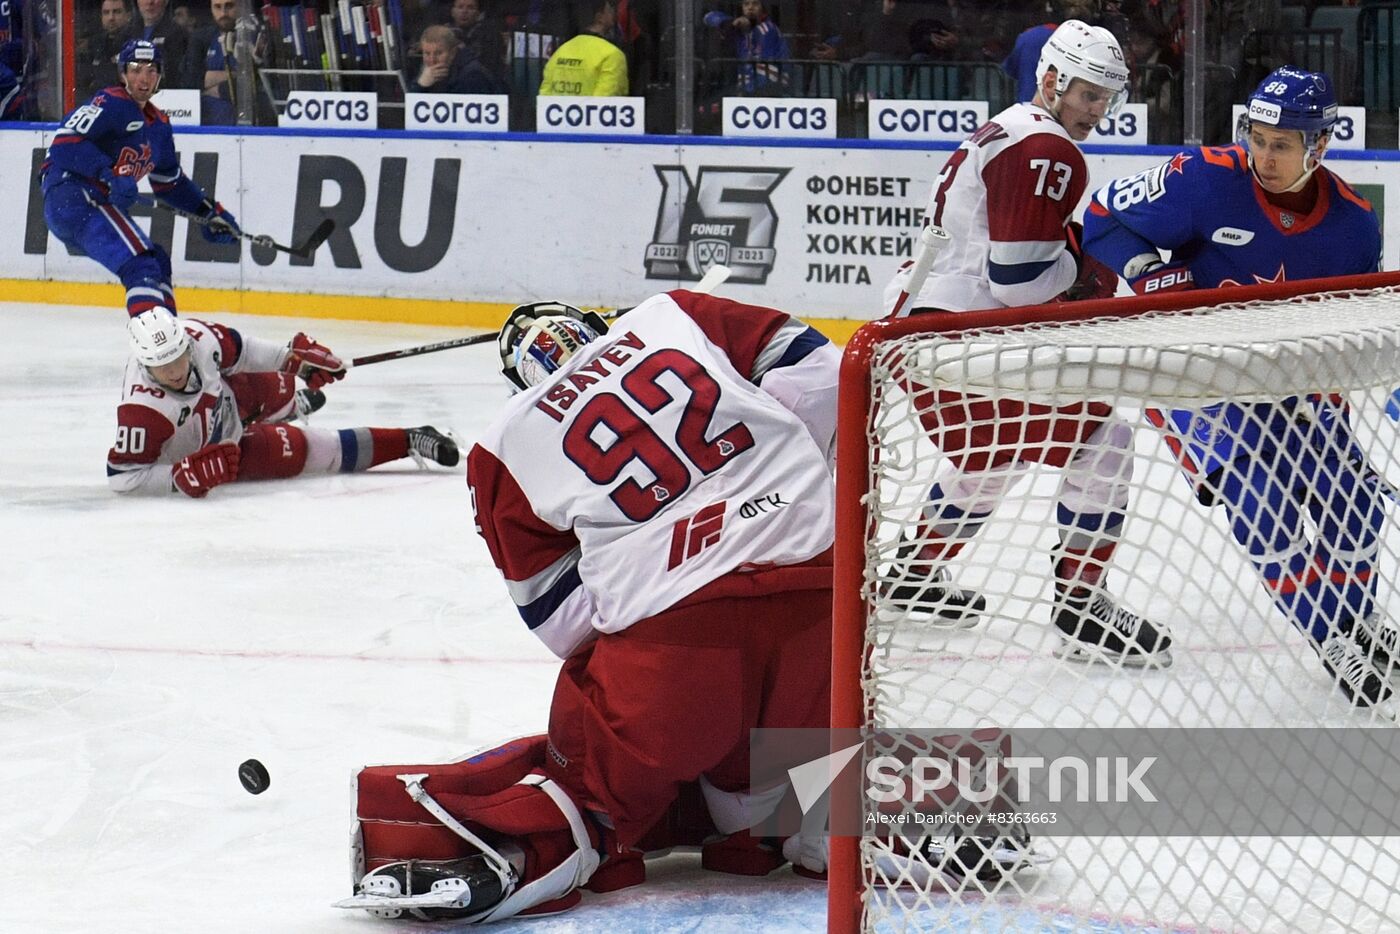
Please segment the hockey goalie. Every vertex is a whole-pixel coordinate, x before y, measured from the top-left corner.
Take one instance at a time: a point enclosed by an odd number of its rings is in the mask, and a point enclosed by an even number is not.
[[[503,373],[516,393],[468,455],[468,474],[478,528],[526,625],[562,660],[546,734],[519,739],[451,764],[368,767],[358,774],[354,896],[336,904],[385,916],[480,921],[565,910],[580,901],[582,888],[605,891],[643,882],[645,850],[701,843],[704,868],[763,875],[785,862],[776,844],[746,832],[787,790],[749,788],[749,730],[764,727],[823,728],[828,724],[834,487],[831,469],[839,353],[821,334],[784,313],[687,291],[656,295],[609,326],[598,316],[561,303],[533,303],[513,310],[499,337]]]

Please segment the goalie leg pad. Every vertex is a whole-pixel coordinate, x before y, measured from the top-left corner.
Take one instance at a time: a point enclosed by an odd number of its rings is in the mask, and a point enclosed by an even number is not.
[[[292,425],[259,423],[248,426],[240,441],[239,480],[285,479],[299,475],[307,463],[307,439],[302,430]]]
[[[587,882],[599,865],[598,832],[586,820],[576,803],[559,785],[538,771],[544,760],[545,737],[525,737],[447,765],[369,766],[358,773],[356,784],[357,816],[362,850],[355,867],[357,884],[368,872],[407,859],[449,861],[484,853],[497,858],[507,842],[519,848],[522,856],[504,898],[487,913],[468,920],[493,920],[518,914],[562,910],[578,901],[577,889]]]
[[[550,721],[551,756],[545,770],[611,819],[621,846],[635,847],[668,811],[683,785],[705,774],[717,788],[738,789],[747,785],[749,730],[756,727],[821,727],[829,723],[830,589],[825,589],[778,590],[772,583],[803,572],[791,567],[725,576],[699,592],[701,596],[615,634],[606,635],[565,662],[555,689]]]

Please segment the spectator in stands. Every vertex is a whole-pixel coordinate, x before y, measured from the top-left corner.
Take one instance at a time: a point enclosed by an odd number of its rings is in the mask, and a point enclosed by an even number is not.
[[[213,18],[213,25],[194,34],[196,48],[204,50],[202,88],[202,123],[209,125],[230,125],[237,122],[240,89],[237,74],[241,66],[236,56],[237,32],[237,0],[210,0],[210,11]],[[248,66],[250,70],[262,64],[267,36],[265,31],[259,30]],[[275,118],[271,105],[254,81],[255,109],[264,116]]]
[[[176,23],[168,6],[168,0],[137,0],[137,7],[142,21],[138,27],[138,37],[151,41],[161,49],[162,61],[161,88],[189,88],[199,86],[200,77],[193,75],[190,65],[189,37],[185,30]],[[202,62],[197,74],[203,76]]]
[[[172,9],[172,18],[175,23],[185,30],[187,34],[193,35],[199,24],[196,19],[187,0],[177,0]]]
[[[1059,23],[1049,22],[1030,27],[1019,35],[1012,50],[1002,64],[1003,69],[1016,83],[1016,101],[1028,103],[1035,95],[1037,90],[1036,71],[1042,48]],[[1101,10],[1099,0],[1061,0],[1056,5],[1061,22],[1074,19],[1096,26]]]
[[[452,0],[449,23],[461,45],[456,57],[465,63],[477,62],[483,70],[503,85],[505,81],[503,58],[502,26],[486,14],[483,8],[485,0]]]
[[[910,33],[915,19],[906,5],[896,0],[880,0],[880,2],[867,5],[861,17],[860,26],[861,52],[850,55],[850,60],[863,62],[900,61],[909,59],[913,51],[910,46]]]
[[[426,27],[421,36],[422,68],[417,78],[410,84],[409,91],[420,93],[490,94],[507,93],[504,84],[488,73],[479,60],[462,55],[462,46],[455,31],[444,24]]]
[[[736,83],[738,92],[744,94],[783,94],[786,78],[779,63],[789,59],[788,46],[779,28],[769,18],[762,0],[743,0],[738,17],[722,11],[709,12],[704,18],[705,25],[718,30],[722,37],[731,43],[732,56],[744,63],[737,68]]]
[[[1166,141],[1174,127],[1174,87],[1171,70],[1162,61],[1164,51],[1157,42],[1150,28],[1143,22],[1134,22],[1128,29],[1129,40],[1123,51],[1133,63],[1129,87],[1131,99],[1148,104],[1148,125],[1153,137]],[[1154,138],[1150,142],[1159,142]]]
[[[917,20],[911,25],[909,35],[909,45],[912,59],[916,61],[953,61],[959,58],[960,39],[956,30],[943,20],[925,17]]]
[[[116,62],[116,56],[127,41],[137,36],[132,24],[133,10],[130,0],[102,0],[100,11],[100,30],[88,39],[83,53],[76,64],[77,72],[76,78],[79,97],[89,97],[103,88],[119,84]]]
[[[546,64],[539,92],[540,96],[626,96],[629,90],[627,60],[621,49],[606,37],[616,26],[617,18],[615,0],[587,0],[583,8],[592,15],[590,25],[581,33],[559,46]]]

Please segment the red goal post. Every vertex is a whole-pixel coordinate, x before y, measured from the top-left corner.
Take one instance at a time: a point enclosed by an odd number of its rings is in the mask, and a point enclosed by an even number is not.
[[[1047,324],[1133,318],[1155,312],[1174,312],[1226,304],[1270,302],[1318,293],[1318,302],[1337,293],[1400,288],[1400,273],[1381,273],[1360,276],[1051,305],[959,313],[938,312],[894,320],[876,320],[861,327],[847,344],[842,365],[838,424],[834,626],[832,672],[832,728],[871,729],[872,702],[866,691],[867,623],[875,609],[868,594],[867,539],[879,518],[871,514],[872,463],[879,455],[870,442],[874,400],[870,366],[879,348],[899,339],[934,332],[947,336],[1042,323]],[[851,932],[864,929],[867,880],[861,864],[860,837],[834,835],[830,841],[828,925],[831,932]],[[833,813],[856,798],[839,796],[840,784],[857,780],[844,773],[832,801]],[[896,727],[917,727],[929,724],[884,724]],[[1400,568],[1389,567],[1385,573],[1396,575]],[[1026,573],[1047,575],[1039,567]],[[1139,431],[1153,431],[1144,423]]]

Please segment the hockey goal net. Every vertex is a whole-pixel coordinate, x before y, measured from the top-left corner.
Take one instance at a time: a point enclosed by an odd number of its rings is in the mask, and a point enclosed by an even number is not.
[[[1251,779],[1212,774],[1209,755],[1190,799],[1167,806],[1221,814],[1162,830],[1152,817],[1082,834],[1028,822],[1029,848],[1000,853],[1006,872],[948,872],[955,840],[924,847],[937,833],[898,820],[908,801],[873,803],[867,789],[874,757],[925,752],[929,745],[900,739],[905,729],[969,738],[1005,736],[1009,747],[982,741],[982,755],[1014,752],[1020,730],[1055,730],[1060,740],[1093,730],[1161,738],[1166,761],[1194,741],[1290,748],[1319,735],[1350,737],[1347,728],[1394,730],[1393,703],[1351,704],[1310,640],[1276,604],[1299,580],[1271,584],[1236,539],[1223,508],[1199,503],[1160,424],[1164,411],[1206,411],[1221,403],[1286,405],[1319,394],[1343,412],[1364,462],[1359,468],[1384,515],[1368,562],[1373,571],[1371,621],[1400,618],[1400,542],[1385,481],[1400,483],[1400,441],[1391,394],[1400,386],[1400,276],[1379,276],[1001,311],[928,315],[867,325],[849,342],[843,367],[839,442],[833,726],[863,731],[852,801],[866,833],[832,837],[829,919],[831,930],[1279,931],[1394,930],[1400,915],[1400,838],[1371,823],[1358,832],[1299,816],[1317,803],[1306,762],[1260,763],[1260,771],[1298,773],[1297,826],[1275,813],[1237,821]],[[926,410],[943,393],[1012,404],[976,410],[998,431],[1028,404],[1093,410],[1101,402],[1133,430],[1127,500],[1120,542],[1098,587],[1117,605],[1160,626],[1172,639],[1169,665],[1139,665],[1105,655],[1090,664],[1064,656],[1072,645],[1051,622],[1057,606],[1052,562],[1064,533],[1062,469],[1030,464],[956,555],[939,567],[953,586],[986,601],[965,628],[893,594],[908,578],[907,558],[968,517],[930,511],[931,489],[944,492],[968,472],[930,441]],[[1325,540],[1321,459],[1287,448],[1290,495],[1309,541]],[[1332,779],[1400,784],[1400,768],[1361,775],[1375,763],[1336,762]],[[1027,449],[1033,444],[1013,425],[1005,437]]]

